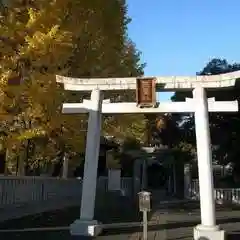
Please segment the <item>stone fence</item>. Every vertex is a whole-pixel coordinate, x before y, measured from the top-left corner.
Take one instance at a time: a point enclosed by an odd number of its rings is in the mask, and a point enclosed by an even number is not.
[[[214,191],[214,196],[217,203],[221,204],[225,203],[240,204],[240,188],[215,188]],[[187,198],[196,200],[200,200],[199,183],[198,179],[193,179],[188,190],[188,194]]]
[[[66,207],[80,205],[81,199],[82,180],[78,179],[66,179],[46,177],[32,177],[24,176],[26,177],[10,176],[0,176],[0,221],[20,217],[37,213],[59,209]],[[132,193],[132,178],[121,178],[121,190],[119,194],[130,196]],[[108,177],[99,177],[97,185],[97,192],[104,195],[108,190]]]

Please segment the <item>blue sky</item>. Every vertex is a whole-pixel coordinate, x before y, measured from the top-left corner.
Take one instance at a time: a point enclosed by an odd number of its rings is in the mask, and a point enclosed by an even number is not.
[[[215,0],[202,0],[200,1],[186,0],[128,0],[129,15],[132,19],[129,29],[129,35],[136,44],[138,49],[142,52],[142,61],[147,63],[144,75],[195,75],[196,72],[201,70],[210,59],[215,58],[224,58],[231,62],[240,62],[240,27],[239,22],[240,0],[234,0],[223,1]],[[161,100],[166,100],[170,98],[169,93],[162,95]]]

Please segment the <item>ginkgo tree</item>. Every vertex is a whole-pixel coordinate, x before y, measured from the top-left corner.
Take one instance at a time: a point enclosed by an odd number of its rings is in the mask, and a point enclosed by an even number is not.
[[[68,4],[64,1],[40,1],[37,3],[32,3],[28,6],[21,5],[21,1],[10,1],[10,5],[5,9],[0,28],[0,35],[5,37],[0,42],[1,49],[0,68],[1,94],[2,98],[1,105],[1,112],[2,120],[7,122],[6,126],[7,136],[5,143],[11,147],[12,144],[23,150],[27,149],[27,145],[31,139],[48,135],[51,129],[57,127],[52,125],[58,116],[59,106],[62,96],[60,87],[56,85],[54,76],[56,72],[63,74],[67,73],[68,69],[68,62],[74,48],[73,37],[73,31],[67,29],[66,23],[64,21],[65,14],[64,10]],[[20,79],[20,84],[16,86],[12,86],[13,79]]]
[[[20,158],[20,171],[22,175],[26,164],[37,165],[40,159],[41,164],[55,158],[60,149],[67,151],[79,152],[83,151],[85,143],[85,132],[87,116],[80,115],[76,116],[68,116],[61,114],[61,103],[66,102],[76,102],[85,97],[86,93],[74,93],[63,91],[62,86],[56,85],[55,74],[83,77],[137,76],[143,74],[143,66],[140,62],[140,57],[134,45],[127,36],[127,25],[129,21],[127,14],[127,8],[124,1],[112,0],[97,0],[93,1],[85,0],[40,0],[36,1],[8,0],[4,8],[0,8],[0,112],[1,130],[4,134],[2,144],[8,149],[10,153],[14,151]],[[144,123],[139,117],[123,117],[116,117],[106,120],[105,128],[109,134],[117,134],[116,120],[125,130],[122,132],[129,132],[141,139]],[[122,100],[131,98],[131,93],[121,93]]]

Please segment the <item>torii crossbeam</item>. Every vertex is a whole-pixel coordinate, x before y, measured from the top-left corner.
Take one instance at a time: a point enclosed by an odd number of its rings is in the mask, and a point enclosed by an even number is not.
[[[104,99],[102,106],[102,114],[126,114],[149,113],[147,114],[156,113],[190,113],[195,112],[196,107],[194,99],[187,98],[185,102],[164,102],[160,103],[158,107],[154,108],[140,108],[136,106],[136,103],[109,103],[111,102],[104,103]],[[238,101],[215,101],[215,98],[208,98],[208,112],[235,112],[238,107]],[[91,109],[90,100],[84,100],[83,103],[63,103],[62,113],[68,114],[88,113]]]
[[[63,113],[70,114],[85,113],[89,113],[86,153],[82,193],[81,210],[80,219],[76,220],[71,226],[71,235],[86,235],[95,236],[100,232],[101,228],[97,221],[93,219],[94,213],[97,172],[100,140],[101,126],[101,114],[147,113],[194,113],[195,118],[199,176],[201,215],[201,224],[194,228],[194,239],[199,239],[199,237],[208,237],[209,240],[215,239],[224,240],[224,232],[216,226],[215,209],[212,169],[212,160],[211,143],[210,138],[208,112],[234,112],[238,111],[238,101],[217,101],[213,98],[207,99],[205,89],[206,88],[234,87],[236,78],[240,77],[240,71],[229,74],[189,78],[179,77],[171,77],[166,80],[162,77],[156,78],[157,85],[162,85],[165,89],[177,91],[184,89],[193,90],[193,99],[188,98],[185,102],[179,102],[159,103],[156,107],[148,108],[141,108],[137,107],[136,103],[112,103],[108,100],[103,100],[103,96],[100,90],[114,90],[133,89],[137,86],[134,82],[137,78],[124,79],[120,78],[116,79],[89,79],[73,79],[57,76],[57,81],[63,83],[66,90],[92,91],[91,96],[91,100],[84,100],[83,103],[63,103]]]

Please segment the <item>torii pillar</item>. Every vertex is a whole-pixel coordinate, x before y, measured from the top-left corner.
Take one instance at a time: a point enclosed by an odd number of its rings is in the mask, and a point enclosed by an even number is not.
[[[100,148],[101,126],[102,105],[103,101],[103,96],[100,90],[94,89],[91,93],[91,100],[84,100],[87,104],[87,108],[78,108],[79,113],[82,112],[89,112],[88,127],[87,135],[86,150],[84,168],[84,175],[82,187],[81,207],[80,212],[80,219],[77,219],[74,223],[70,225],[70,231],[71,235],[82,236],[94,236],[98,235],[101,231],[100,224],[94,219],[95,199],[96,193],[97,175],[99,152]]]
[[[213,240],[224,240],[225,236],[224,231],[219,228],[216,224],[214,191],[212,160],[212,149],[210,136],[209,119],[208,103],[206,95],[205,89],[200,86],[193,90],[193,100],[196,106],[194,115],[195,119],[195,124],[196,140],[197,150],[198,170],[199,178],[200,198],[201,220],[201,224],[196,226],[194,229],[194,240],[198,240],[202,238]]]

